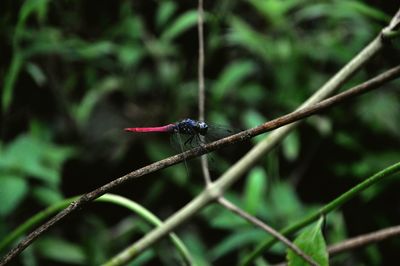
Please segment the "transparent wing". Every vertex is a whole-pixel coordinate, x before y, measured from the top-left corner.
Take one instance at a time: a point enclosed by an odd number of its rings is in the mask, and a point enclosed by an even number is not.
[[[218,140],[235,134],[241,131],[242,130],[232,128],[230,127],[218,125],[209,125],[209,128],[205,137],[206,141],[206,142],[210,142]]]
[[[241,131],[241,130],[225,126],[215,125],[208,125],[209,127],[207,132],[202,141],[201,136],[195,134],[193,135],[183,134],[177,133],[171,134],[170,142],[174,149],[179,153],[199,146],[206,143],[212,142],[217,140],[237,133]]]

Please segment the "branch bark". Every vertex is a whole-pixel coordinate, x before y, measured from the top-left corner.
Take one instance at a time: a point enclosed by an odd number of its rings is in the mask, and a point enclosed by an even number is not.
[[[400,225],[398,225],[373,232],[355,237],[336,244],[332,245],[328,247],[328,251],[330,255],[335,255],[347,251],[365,246],[371,244],[388,239],[388,238],[395,237],[400,235]]]

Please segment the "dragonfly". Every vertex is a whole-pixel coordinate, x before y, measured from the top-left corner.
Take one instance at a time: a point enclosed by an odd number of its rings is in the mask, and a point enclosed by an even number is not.
[[[141,127],[125,128],[124,130],[128,132],[146,132],[144,133],[153,132],[157,132],[168,133],[173,134],[174,138],[181,142],[182,139],[185,139],[183,145],[188,148],[192,148],[201,145],[201,143],[214,141],[228,136],[237,133],[237,131],[227,127],[210,125],[203,121],[194,120],[194,119],[187,118],[178,122],[169,124],[163,126],[151,127]],[[174,139],[173,142],[177,142]]]

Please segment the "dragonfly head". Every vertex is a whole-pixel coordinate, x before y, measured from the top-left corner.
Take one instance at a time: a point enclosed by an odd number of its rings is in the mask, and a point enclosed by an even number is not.
[[[199,133],[198,131],[199,134],[204,136],[207,132],[208,128],[208,126],[205,122],[199,121],[197,127],[198,125],[198,129]]]

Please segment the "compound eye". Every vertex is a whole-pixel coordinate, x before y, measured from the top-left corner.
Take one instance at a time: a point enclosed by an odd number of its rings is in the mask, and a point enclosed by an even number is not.
[[[199,128],[203,129],[208,128],[207,124],[204,122],[199,122],[198,126],[199,124]]]

